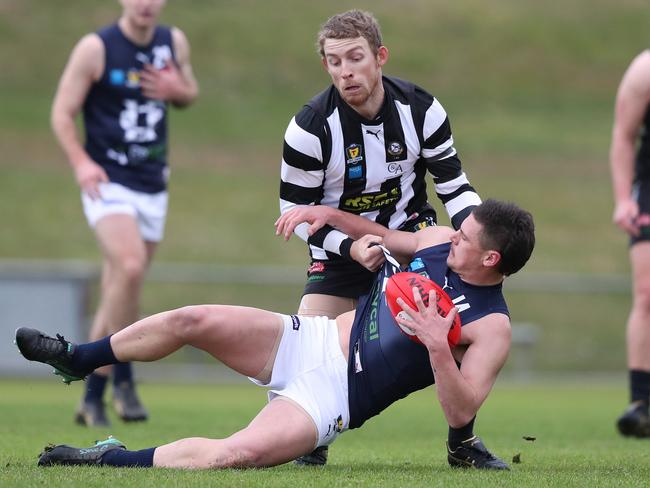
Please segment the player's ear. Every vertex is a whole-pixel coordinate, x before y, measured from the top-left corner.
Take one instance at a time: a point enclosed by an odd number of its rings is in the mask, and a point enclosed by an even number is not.
[[[388,49],[384,46],[383,45],[378,48],[377,57],[377,61],[379,66],[382,67],[388,61],[389,55]]]
[[[483,261],[484,266],[489,267],[497,267],[501,260],[501,255],[499,251],[494,250],[486,251],[484,256]]]

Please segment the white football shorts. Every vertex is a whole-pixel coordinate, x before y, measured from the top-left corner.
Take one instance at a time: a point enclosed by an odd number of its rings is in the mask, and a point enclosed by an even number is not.
[[[278,396],[283,396],[292,400],[302,407],[314,421],[318,431],[318,439],[315,447],[331,444],[349,425],[348,387],[347,374],[348,366],[340,346],[336,322],[325,317],[309,317],[281,315],[284,323],[284,329],[274,363],[270,382],[266,385],[250,377],[255,384],[271,388],[268,394],[269,401]]]
[[[153,242],[159,242],[163,239],[168,203],[168,192],[166,191],[152,194],[134,191],[122,185],[110,182],[108,183],[100,183],[99,188],[101,198],[93,200],[85,193],[81,193],[84,212],[90,227],[94,228],[99,219],[112,214],[127,214],[132,216],[136,219],[143,240]]]

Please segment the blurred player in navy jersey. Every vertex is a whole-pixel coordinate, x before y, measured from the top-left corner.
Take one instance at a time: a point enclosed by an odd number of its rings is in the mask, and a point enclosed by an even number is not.
[[[74,47],[60,80],[52,108],[51,121],[54,132],[69,161],[81,190],[84,211],[89,224],[94,230],[103,258],[100,303],[89,335],[93,341],[114,333],[138,319],[140,290],[144,276],[158,243],[162,239],[167,210],[167,112],[169,103],[178,107],[190,105],[199,92],[190,62],[190,47],[186,37],[178,28],[158,25],[157,20],[166,1],[162,0],[121,0],[122,13],[117,22],[85,36]],[[113,387],[113,403],[119,416],[126,421],[144,421],[148,414],[137,396],[130,363],[120,363],[112,367]],[[106,367],[96,370],[87,380],[85,393],[76,415],[77,423],[93,426],[108,426],[102,395],[112,369]],[[82,146],[74,121],[80,112],[84,114],[85,142]]]
[[[610,159],[615,205],[613,220],[618,227],[629,235],[630,241],[629,255],[632,268],[633,288],[633,304],[627,322],[627,363],[629,372],[630,404],[616,424],[623,436],[650,437],[649,403],[650,399],[650,50],[645,50],[634,59],[624,75],[618,89],[610,154]]]

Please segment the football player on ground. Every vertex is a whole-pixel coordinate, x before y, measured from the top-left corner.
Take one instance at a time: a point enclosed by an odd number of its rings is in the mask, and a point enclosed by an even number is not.
[[[68,381],[81,379],[98,367],[123,361],[155,361],[188,344],[203,350],[251,380],[270,389],[269,402],[247,427],[224,439],[188,438],[153,448],[131,451],[113,437],[84,449],[63,445],[47,447],[40,456],[39,465],[80,464],[139,467],[212,468],[270,466],[285,463],[312,451],[317,446],[329,445],[344,431],[361,427],[367,420],[410,393],[436,383],[438,401],[450,427],[471,426],[465,437],[449,438],[446,457],[452,466],[508,470],[507,464],[489,452],[471,429],[474,418],[488,395],[509,353],[511,333],[508,311],[501,289],[505,277],[520,270],[531,256],[535,241],[532,215],[512,204],[489,200],[476,207],[457,231],[446,227],[431,227],[416,233],[389,231],[382,237],[368,234],[353,243],[351,252],[363,264],[376,267],[380,242],[409,265],[409,270],[422,274],[438,283],[457,305],[444,318],[437,312],[435,291],[428,298],[431,306],[425,306],[418,292],[414,290],[416,310],[398,300],[407,315],[395,318],[388,309],[384,291],[385,280],[397,270],[387,260],[368,294],[361,299],[356,311],[347,312],[332,320],[325,317],[288,316],[252,308],[215,305],[191,306],[150,316],[111,336],[89,344],[74,344],[57,335],[56,339],[32,328],[17,329],[16,342],[24,358],[53,365]],[[462,332],[459,345],[451,349],[446,337],[457,313],[461,316]],[[413,330],[422,344],[416,343],[399,330],[398,323]]]

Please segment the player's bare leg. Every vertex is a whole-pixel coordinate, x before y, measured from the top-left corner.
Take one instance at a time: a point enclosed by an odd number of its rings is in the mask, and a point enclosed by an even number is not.
[[[633,245],[630,250],[630,257],[633,273],[633,303],[627,325],[627,348],[628,368],[631,373],[631,404],[624,414],[618,419],[618,429],[625,436],[650,437],[650,417],[648,413],[648,389],[650,389],[650,346],[650,242],[642,241]]]
[[[303,409],[293,402],[282,397],[277,397],[266,405],[246,428],[225,439],[190,438],[177,441],[157,448],[154,454],[154,466],[174,468],[197,468],[256,467],[271,466],[285,463],[313,449],[317,439],[317,431],[314,422]]]
[[[90,333],[90,340],[94,341],[120,330],[139,319],[139,307],[140,293],[144,276],[156,248],[156,243],[143,241],[136,220],[129,214],[109,214],[98,221],[95,227],[95,234],[103,256],[103,263],[100,301]],[[147,412],[141,404],[135,390],[130,364],[122,364],[116,372],[110,366],[97,369],[89,378],[85,394],[76,416],[77,423],[95,426],[109,425],[104,411],[103,394],[108,377],[114,372],[114,403],[119,416],[125,420],[143,420],[147,418]]]
[[[341,314],[356,308],[357,300],[350,298],[319,294],[307,294],[302,297],[299,307],[298,314],[304,316],[326,316],[331,319],[334,319]]]
[[[198,305],[185,307],[151,316],[141,320],[112,336],[111,345],[116,358],[120,361],[153,361],[163,358],[185,345],[190,345],[203,350],[209,353],[232,369],[244,375],[257,378],[271,360],[270,355],[275,353],[278,336],[282,334],[283,322],[278,314],[254,308],[220,305]]]

